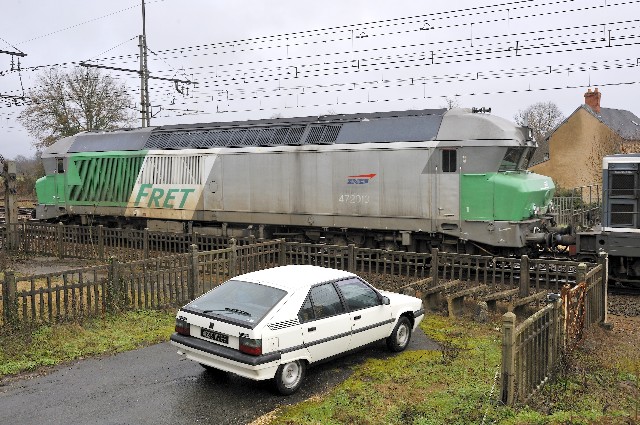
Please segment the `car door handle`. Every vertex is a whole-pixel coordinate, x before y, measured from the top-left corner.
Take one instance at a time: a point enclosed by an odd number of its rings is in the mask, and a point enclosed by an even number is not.
[[[316,327],[310,327],[309,329],[308,327],[308,332],[312,332],[316,330]]]
[[[357,315],[359,316],[354,316],[354,320],[357,320],[361,319],[361,315]]]

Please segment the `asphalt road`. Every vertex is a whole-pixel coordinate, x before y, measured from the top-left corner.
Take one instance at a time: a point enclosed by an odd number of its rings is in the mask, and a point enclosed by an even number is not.
[[[305,382],[299,392],[289,397],[277,395],[271,388],[270,381],[256,382],[231,374],[216,375],[208,373],[199,365],[191,361],[180,359],[175,350],[168,342],[108,357],[82,360],[70,365],[56,368],[44,376],[0,382],[0,424],[62,424],[66,425],[109,424],[245,424],[280,406],[297,403],[336,385],[348,377],[354,368],[368,357],[384,358],[393,355],[386,350],[384,344],[376,344],[358,352],[309,369]],[[419,330],[414,335],[408,349],[432,350],[439,348]]]

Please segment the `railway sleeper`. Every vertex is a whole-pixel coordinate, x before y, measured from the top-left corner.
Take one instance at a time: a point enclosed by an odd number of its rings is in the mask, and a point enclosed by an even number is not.
[[[503,300],[507,300],[510,302],[514,296],[517,296],[519,292],[519,288],[515,288],[513,289],[491,293],[484,296],[479,299],[479,301],[483,301],[487,303],[488,309],[492,311],[496,311],[497,301]]]
[[[453,280],[455,281],[448,282],[429,288],[427,288],[421,291],[425,307],[433,311],[437,310],[442,302],[443,296],[442,294],[447,291],[464,285],[466,283],[459,280]]]
[[[509,311],[510,311],[517,315],[524,313],[524,308],[529,304],[533,302],[539,302],[543,300],[547,297],[547,292],[539,292],[526,297],[514,299],[509,305]]]
[[[462,314],[464,307],[464,301],[465,297],[473,295],[484,292],[488,291],[488,286],[484,284],[476,286],[462,290],[451,294],[446,297],[447,300],[448,312],[449,317],[456,317]]]

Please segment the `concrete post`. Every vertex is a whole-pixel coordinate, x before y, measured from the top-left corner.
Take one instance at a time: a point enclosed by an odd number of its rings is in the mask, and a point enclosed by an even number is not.
[[[106,305],[106,309],[111,313],[116,313],[120,307],[120,280],[119,275],[120,273],[118,261],[116,257],[110,257],[109,262],[109,273],[107,285],[107,294],[105,295]]]
[[[356,262],[355,255],[355,245],[353,244],[349,244],[348,247],[348,271],[352,273],[355,273],[356,265],[355,267]]]
[[[190,300],[193,300],[204,292],[204,288],[199,275],[199,255],[198,248],[197,244],[191,244],[190,249],[191,269],[189,287],[189,296]]]
[[[17,292],[17,285],[14,271],[10,270],[5,270],[4,279],[2,290],[3,302],[3,315],[5,323],[12,325],[16,324],[18,316],[18,306],[16,294]]]
[[[430,277],[432,277],[432,286],[437,287],[439,283],[438,272],[438,252],[439,252],[437,248],[432,248],[431,251],[431,262]]]
[[[514,355],[515,333],[515,326],[516,316],[513,312],[508,312],[503,315],[502,332],[502,355],[501,378],[501,401],[507,405],[513,405],[514,401],[515,381],[515,359]]]
[[[61,221],[56,228],[56,236],[57,244],[58,258],[61,258],[60,259],[64,258],[64,225]]]
[[[587,267],[585,263],[580,263],[578,266],[576,277],[576,283],[577,285],[582,283],[585,282],[586,278],[586,271]]]
[[[149,230],[150,229],[146,228],[143,231],[143,251],[144,259],[148,259],[150,258],[149,237]]]
[[[529,261],[529,257],[526,255],[522,255],[521,260],[520,272],[519,293],[519,298],[524,298],[530,295],[530,280]]]
[[[279,239],[279,266],[283,266],[287,265],[286,258],[286,250],[285,239]]]
[[[608,255],[605,251],[600,251],[598,258],[598,264],[602,266],[601,274],[602,278],[602,296],[603,304],[602,308],[604,312],[603,317],[603,323],[608,325],[608,261]]]
[[[236,275],[237,263],[237,251],[236,240],[235,238],[231,238],[229,242],[230,242],[229,249],[230,247],[229,264],[228,268],[229,274],[229,278],[235,277]]]
[[[98,235],[98,255],[100,260],[104,260],[105,256],[105,252],[104,247],[105,249],[104,236],[104,226],[99,224],[97,229]]]

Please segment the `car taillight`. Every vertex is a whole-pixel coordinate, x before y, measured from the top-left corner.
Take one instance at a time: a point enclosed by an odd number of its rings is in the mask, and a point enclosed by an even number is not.
[[[239,350],[244,353],[257,356],[262,354],[262,339],[252,339],[244,337],[240,337],[239,342]]]
[[[182,317],[178,317],[177,319],[176,317],[175,327],[175,331],[179,334],[187,336],[190,336],[190,326],[186,319]]]

